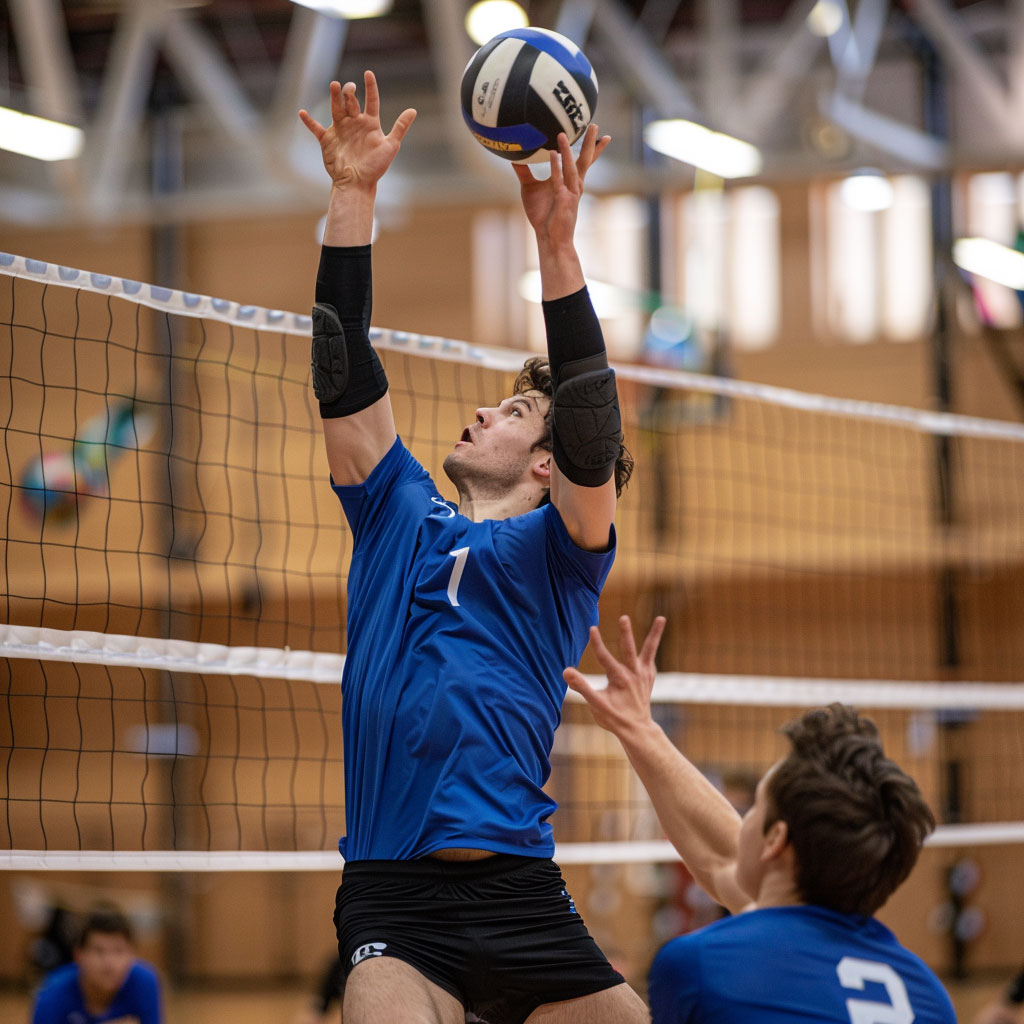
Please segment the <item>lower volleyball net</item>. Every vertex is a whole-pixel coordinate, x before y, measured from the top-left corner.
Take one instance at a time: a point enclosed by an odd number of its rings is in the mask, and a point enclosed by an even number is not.
[[[344,813],[340,710],[350,536],[328,481],[318,416],[309,390],[309,318],[0,255],[0,393],[7,399],[0,509],[3,518],[0,662],[1,867],[18,869],[149,870],[336,870]],[[668,616],[655,709],[674,742],[742,805],[758,775],[784,752],[776,727],[806,708],[842,699],[876,718],[889,752],[917,778],[941,821],[933,845],[1006,844],[1024,838],[1024,427],[1007,423],[848,401],[649,367],[618,367],[627,439],[638,467],[617,514],[619,553],[602,598],[602,622],[628,611],[641,631],[656,613]],[[593,724],[584,705],[569,699],[556,738],[549,789],[560,805],[553,821],[561,863],[648,863],[671,858],[648,801],[615,741]],[[376,329],[401,436],[446,492],[441,462],[478,406],[500,400],[526,354]]]

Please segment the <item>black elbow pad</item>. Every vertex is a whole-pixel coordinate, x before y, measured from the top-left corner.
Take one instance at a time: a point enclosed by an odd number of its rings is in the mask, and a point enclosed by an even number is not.
[[[336,418],[354,414],[371,405],[387,393],[388,382],[380,361],[364,332],[356,332],[358,337],[348,340],[335,307],[325,303],[316,303],[312,310],[313,327],[311,368],[314,393],[319,402],[321,418]]]
[[[606,366],[568,377],[558,384],[554,393],[552,413],[552,452],[556,465],[568,480],[581,486],[596,487],[607,482],[612,476],[622,448],[622,426],[614,371]]]

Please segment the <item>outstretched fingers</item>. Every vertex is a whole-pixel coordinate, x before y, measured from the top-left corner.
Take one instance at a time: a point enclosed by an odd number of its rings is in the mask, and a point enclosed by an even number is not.
[[[397,118],[387,138],[400,143],[416,118],[418,112],[413,108],[407,108]],[[369,113],[369,104],[367,110]]]
[[[374,73],[368,69],[364,71],[364,109],[366,114],[375,118],[379,118],[380,103],[379,96],[379,90]]]
[[[354,82],[347,82],[340,92],[341,109],[340,113],[335,113],[333,85],[332,89],[332,113],[337,121],[344,116],[355,118],[359,117],[362,112],[356,94],[356,87]]]
[[[511,166],[521,185],[527,185],[536,181],[535,176],[528,165],[521,163],[513,162]]]
[[[667,621],[664,616],[657,616],[654,620],[643,643],[639,657],[640,663],[650,669],[654,669],[656,656]]]
[[[299,119],[318,141],[323,137],[326,129],[314,118],[304,109],[300,109],[298,113]]]
[[[611,136],[599,136],[599,127],[592,122],[586,130],[578,159],[576,163],[576,168],[581,184],[587,172],[611,141]]]
[[[559,180],[554,184],[558,185],[563,184],[572,192],[578,192],[581,184],[579,172],[576,162],[573,158],[570,144],[566,134],[562,131],[557,138],[557,156],[553,153],[552,166],[552,178],[555,173],[554,168],[557,163]]]

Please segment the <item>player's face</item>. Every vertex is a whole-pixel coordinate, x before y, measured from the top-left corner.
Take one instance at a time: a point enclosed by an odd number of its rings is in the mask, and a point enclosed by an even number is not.
[[[756,899],[759,893],[765,866],[761,856],[765,843],[765,824],[768,812],[767,782],[774,770],[774,766],[761,778],[756,787],[753,803],[742,818],[738,847],[737,866],[737,881],[741,887],[752,899]]]
[[[501,487],[510,487],[521,481],[538,454],[533,446],[543,437],[545,430],[544,420],[550,401],[543,393],[530,391],[507,398],[494,407],[483,407],[477,410],[475,421],[466,428],[445,461],[444,467],[450,478],[458,485],[461,479],[472,479],[478,483],[486,479]]]
[[[135,960],[134,948],[123,935],[90,932],[83,946],[75,952],[83,987],[92,993],[111,998],[121,989]]]

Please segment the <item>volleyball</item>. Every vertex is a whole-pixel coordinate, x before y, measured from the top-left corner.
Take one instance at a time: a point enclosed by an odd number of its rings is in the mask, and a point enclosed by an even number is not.
[[[49,452],[30,461],[23,472],[21,483],[21,492],[25,509],[34,519],[66,524],[73,521],[77,515],[79,495],[88,492],[83,476],[70,452]]]
[[[540,162],[548,159],[548,151],[557,149],[557,135],[564,131],[571,144],[581,137],[594,116],[598,90],[596,74],[580,48],[568,38],[549,30],[528,27],[511,29],[495,36],[480,48],[465,67],[461,88],[462,114],[473,136],[490,152],[514,162]]]

